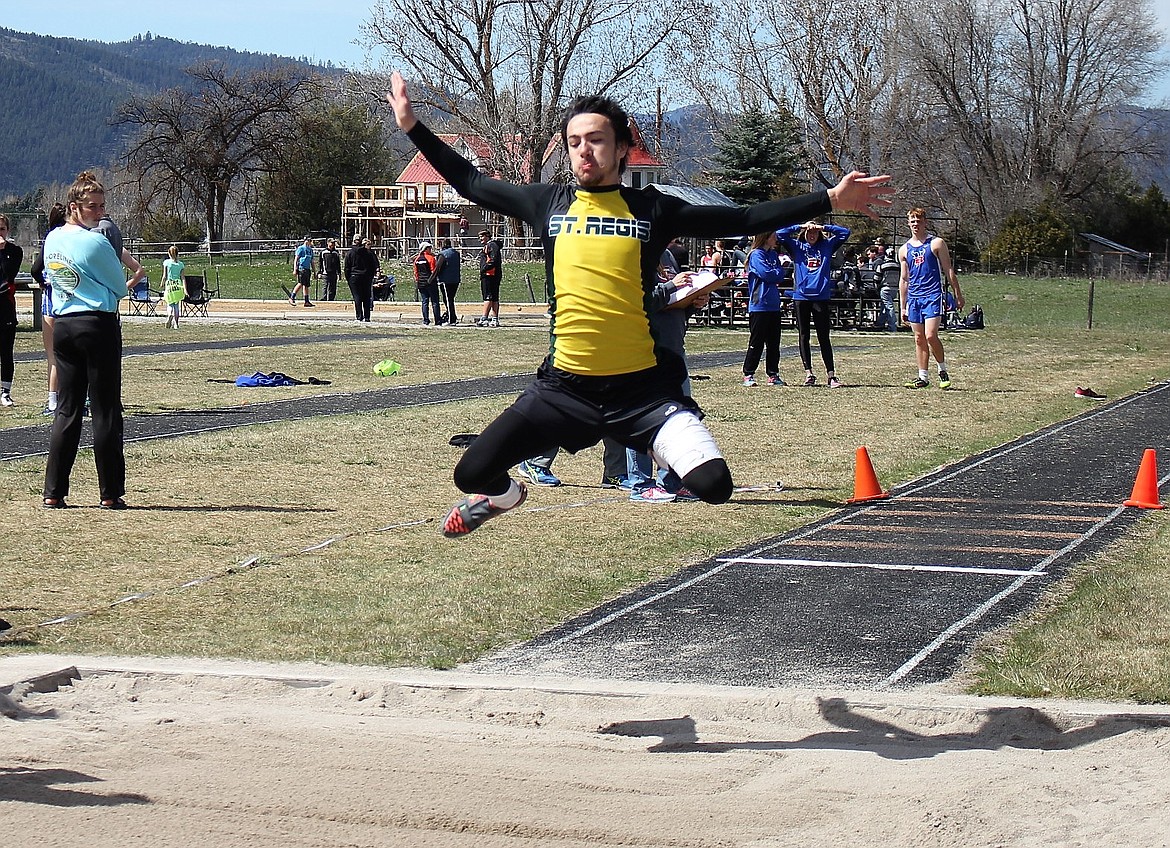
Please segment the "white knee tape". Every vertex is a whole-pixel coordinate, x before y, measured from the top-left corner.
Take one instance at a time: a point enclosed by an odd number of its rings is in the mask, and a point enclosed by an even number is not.
[[[681,411],[671,416],[659,429],[652,442],[651,452],[658,465],[671,468],[679,477],[684,477],[694,469],[713,459],[721,459],[722,455],[709,431],[693,412]]]

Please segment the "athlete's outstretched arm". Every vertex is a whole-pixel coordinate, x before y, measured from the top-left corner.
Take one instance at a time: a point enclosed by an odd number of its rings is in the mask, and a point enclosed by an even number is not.
[[[862,213],[876,220],[879,216],[873,207],[890,207],[895,189],[889,185],[890,175],[871,176],[859,171],[853,171],[843,177],[835,187],[828,189],[833,211],[853,211]]]
[[[403,129],[426,159],[460,195],[490,210],[513,217],[518,217],[537,227],[542,226],[544,222],[539,220],[537,205],[541,190],[536,186],[520,186],[489,178],[435,135],[415,116],[405,81],[399,72],[395,71],[391,77],[391,91],[386,94],[387,103],[393,108],[397,125]]]
[[[393,110],[398,127],[408,133],[417,122],[409,96],[405,80],[399,71],[395,70],[391,76],[391,89],[386,96],[386,100]]]

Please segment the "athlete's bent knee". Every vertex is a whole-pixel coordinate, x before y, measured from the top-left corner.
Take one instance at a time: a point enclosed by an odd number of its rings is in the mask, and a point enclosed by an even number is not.
[[[686,487],[705,502],[713,504],[722,504],[729,500],[733,491],[733,483],[729,467],[722,458],[711,460],[697,467],[682,478]]]

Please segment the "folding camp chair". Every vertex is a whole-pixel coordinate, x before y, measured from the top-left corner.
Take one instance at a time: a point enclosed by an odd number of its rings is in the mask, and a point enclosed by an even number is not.
[[[162,293],[150,291],[149,280],[144,276],[130,292],[127,302],[128,310],[126,315],[135,316],[151,317],[156,316],[157,307],[162,301]]]
[[[182,301],[182,312],[184,317],[208,317],[208,305],[217,294],[219,290],[212,290],[207,287],[205,275],[184,275],[185,288],[187,293]]]

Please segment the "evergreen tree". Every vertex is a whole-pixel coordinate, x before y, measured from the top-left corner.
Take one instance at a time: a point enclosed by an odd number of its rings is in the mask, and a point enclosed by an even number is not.
[[[294,135],[281,150],[281,166],[260,177],[258,189],[259,202],[254,216],[257,229],[262,235],[278,237],[299,237],[312,230],[341,231],[341,186],[346,185],[370,185],[385,183],[391,159],[383,141],[381,123],[370,116],[365,106],[340,104],[320,108],[298,116]]]
[[[786,110],[768,115],[757,105],[753,105],[731,123],[716,141],[717,150],[714,157],[717,166],[711,173],[713,185],[738,203],[747,204],[760,202],[791,194],[795,181],[799,136],[797,124],[791,113]]]

